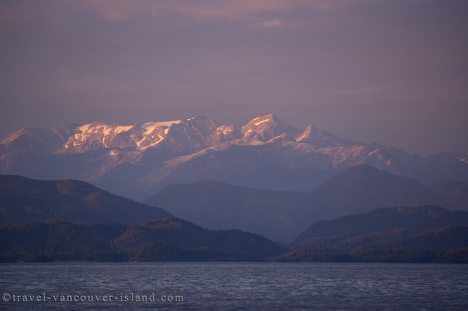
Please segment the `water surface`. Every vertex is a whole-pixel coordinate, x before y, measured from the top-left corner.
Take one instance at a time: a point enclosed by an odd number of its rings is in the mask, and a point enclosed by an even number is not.
[[[394,264],[289,263],[49,263],[45,264],[0,264],[0,287],[2,298],[0,310],[32,310],[77,309],[96,310],[120,308],[126,310],[142,309],[179,310],[322,310],[337,309],[360,310],[468,310],[468,265]],[[46,297],[46,302],[33,300],[23,295]],[[60,299],[93,299],[93,301],[60,301]],[[162,299],[180,300],[183,295],[183,301],[162,302]],[[21,301],[13,302],[13,295],[19,295]],[[102,302],[103,296],[113,300]],[[147,298],[147,302],[135,301]],[[152,296],[156,301],[149,301]]]

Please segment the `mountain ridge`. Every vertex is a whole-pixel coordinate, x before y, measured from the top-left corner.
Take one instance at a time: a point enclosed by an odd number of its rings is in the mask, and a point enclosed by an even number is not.
[[[16,131],[5,136],[0,143],[0,174],[15,174],[42,179],[77,179],[93,183],[106,190],[135,199],[143,199],[172,183],[189,182],[210,179],[261,189],[306,191],[315,188],[328,178],[340,171],[359,164],[367,164],[391,173],[416,179],[426,184],[450,181],[468,182],[468,164],[464,156],[443,153],[424,157],[407,153],[401,150],[374,143],[364,143],[340,138],[311,124],[304,129],[298,129],[283,122],[273,114],[266,114],[252,119],[241,126],[228,125],[202,116],[177,120],[115,125],[97,122],[43,129],[31,128]]]
[[[129,223],[137,223],[151,219],[155,220],[174,216],[164,210],[157,207],[145,205],[104,191],[88,183],[74,180],[36,180],[14,175],[0,175],[0,225],[19,224],[33,222],[68,221],[78,223],[97,223],[104,222]]]
[[[413,206],[376,209],[366,213],[355,214],[323,221],[317,222],[300,234],[290,246],[290,250],[274,259],[278,261],[324,261],[379,262],[443,262],[464,263],[468,262],[468,211],[452,211],[436,206]]]
[[[127,225],[117,224],[74,224],[61,222],[57,223],[34,223],[0,227],[0,262],[11,262],[24,261],[28,262],[49,261],[261,261],[281,253],[283,249],[267,239],[257,235],[236,230],[224,231],[211,231],[174,217],[142,224]]]
[[[264,235],[276,241],[288,242],[313,222],[356,213],[369,211],[373,209],[383,207],[434,204],[456,209],[461,207],[468,209],[468,200],[461,196],[454,200],[452,195],[446,195],[433,192],[414,179],[395,175],[365,165],[354,166],[337,174],[316,189],[310,192],[265,190],[233,185],[217,181],[203,181],[192,183],[170,185],[143,202],[152,205],[161,206],[175,215],[212,229],[221,229],[236,228]]]
[[[372,210],[366,213],[354,214],[329,220],[319,221],[312,225],[295,239],[293,243],[297,243],[312,238],[351,236],[362,235],[372,233],[389,231],[398,229],[399,230],[419,231],[439,228],[447,226],[468,226],[468,211],[453,211],[434,205],[427,205],[425,206],[415,206],[383,208]]]

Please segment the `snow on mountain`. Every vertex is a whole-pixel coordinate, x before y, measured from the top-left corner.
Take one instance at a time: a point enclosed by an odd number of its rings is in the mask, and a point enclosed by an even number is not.
[[[294,140],[294,137],[298,135],[299,131],[295,128],[284,123],[272,114],[268,114],[254,118],[241,128],[242,138],[242,142],[245,144],[261,144],[269,141],[276,138],[281,138],[289,140]]]
[[[80,153],[103,148],[121,148],[129,146],[132,142],[128,134],[128,133],[134,126],[114,126],[101,123],[89,123],[79,126],[63,145],[62,152]]]
[[[124,149],[141,151],[142,152],[150,148],[155,148],[164,143],[174,151],[181,152],[195,152],[208,147],[231,140],[236,137],[234,135],[235,130],[233,126],[224,125],[220,125],[215,121],[202,117],[194,117],[183,120],[179,120],[156,122],[149,122],[141,124],[127,125],[115,125],[97,122],[84,124],[77,127],[64,143],[62,148],[56,151],[60,153],[82,153],[94,150],[103,149]]]
[[[468,156],[457,156],[456,159],[459,160],[459,161],[464,163],[468,165]]]
[[[17,153],[21,152],[44,153],[52,153],[60,149],[66,139],[71,135],[73,126],[66,127],[51,127],[46,129],[38,128],[29,128],[31,127],[22,128],[7,135],[0,141],[0,151]]]
[[[283,122],[271,113],[254,118],[241,127],[226,125],[204,117],[198,117],[169,121],[157,121],[138,124],[117,125],[98,122],[44,129],[32,128],[21,129],[8,135],[0,141],[0,172],[39,178],[69,178],[81,179],[92,182],[108,190],[138,198],[171,183],[210,179],[261,188],[308,190],[336,172],[355,165],[368,164],[385,171],[418,179],[427,183],[451,180],[468,181],[468,163],[466,155],[443,154],[426,157],[411,155],[401,150],[376,144],[369,144],[342,139],[310,124],[303,131]]]
[[[275,115],[269,114],[254,118],[243,126],[239,128],[229,125],[222,125],[215,121],[202,117],[194,117],[182,120],[151,122],[140,124],[116,125],[99,122],[88,123],[72,127],[67,136],[60,139],[62,146],[54,150],[48,150],[54,153],[82,153],[102,149],[126,149],[144,151],[150,148],[154,148],[164,142],[175,150],[190,152],[196,152],[206,148],[228,143],[239,145],[256,145],[274,142],[278,140],[312,144],[319,147],[342,145],[343,141],[328,133],[308,126],[303,132],[281,121]],[[37,143],[43,140],[42,136],[53,136],[54,128],[44,129],[29,129],[25,128],[7,135],[0,143],[2,145],[9,145],[28,139]]]

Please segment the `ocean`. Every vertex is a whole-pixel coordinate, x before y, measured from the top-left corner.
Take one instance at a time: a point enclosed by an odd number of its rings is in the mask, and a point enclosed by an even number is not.
[[[36,263],[0,264],[1,310],[54,310],[58,309],[75,310],[116,310],[146,310],[150,309],[167,310],[454,310],[468,310],[468,265],[417,264],[351,263]]]

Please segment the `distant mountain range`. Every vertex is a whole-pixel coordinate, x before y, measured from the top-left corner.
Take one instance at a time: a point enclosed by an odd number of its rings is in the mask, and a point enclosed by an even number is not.
[[[114,193],[135,199],[142,200],[154,194],[166,186],[176,183],[187,183],[205,180],[213,180],[256,189],[310,191],[337,173],[353,166],[367,164],[387,172],[416,179],[425,184],[431,184],[451,181],[468,182],[468,155],[440,154],[424,157],[376,144],[369,144],[339,138],[312,125],[300,130],[286,124],[273,115],[262,115],[239,127],[224,124],[202,117],[195,117],[181,120],[124,125],[113,125],[99,122],[42,129],[36,128],[24,128],[9,134],[0,141],[0,174],[16,174],[38,179],[75,179],[87,181]]]
[[[440,200],[460,203],[464,187],[454,183],[438,184],[431,192],[418,182],[405,177],[395,176],[368,166],[358,166],[342,172],[312,192],[275,191],[257,190],[215,182],[204,182],[191,185],[175,185],[161,192],[159,198],[173,203],[169,211],[181,218],[197,218],[198,222],[212,227],[237,228],[229,230],[208,230],[185,220],[176,218],[163,209],[139,203],[111,194],[84,182],[70,180],[56,181],[33,180],[18,176],[0,175],[0,261],[243,261],[384,261],[407,262],[468,262],[468,211],[453,211],[440,207],[428,205],[376,209],[372,206],[401,202],[417,205],[426,200]],[[277,241],[295,241],[288,246],[280,246],[255,232],[263,233]],[[317,222],[318,219],[332,218],[336,215],[353,214]],[[359,214],[358,210],[369,211]],[[248,233],[236,229],[254,232]]]
[[[384,208],[373,210],[367,213],[350,215],[328,220],[316,222],[295,239],[295,244],[312,238],[333,237],[347,237],[352,236],[365,235],[377,232],[388,232],[396,229],[415,232],[430,230],[450,226],[468,226],[468,212],[464,211],[452,211],[436,206],[419,206],[415,207],[404,207]]]
[[[81,261],[346,261],[361,262],[365,261],[386,262],[449,262],[468,263],[468,212],[460,211],[451,211],[435,206],[420,206],[377,209],[368,213],[353,215],[315,223],[304,232],[286,249],[261,236],[236,230],[213,231],[204,229],[184,220],[169,218],[137,225],[105,224],[35,223],[0,227],[0,262]]]
[[[0,175],[0,225],[22,224],[33,222],[49,222],[64,221],[76,223],[110,223],[131,224],[159,220],[164,218],[173,217],[171,214],[157,207],[145,205],[128,199],[111,194],[87,183],[73,180],[44,181],[40,180],[34,180],[18,176]]]
[[[72,180],[56,180],[52,181],[34,180],[18,176],[0,175],[0,261],[65,261],[69,260],[102,261],[212,261],[256,261],[278,255],[285,250],[267,239],[258,235],[237,230],[210,231],[183,220],[174,218],[171,214],[159,208],[142,204],[111,194],[84,182]]]
[[[263,115],[240,127],[226,125],[201,117],[172,121],[127,125],[112,125],[97,123],[40,129],[25,128],[8,135],[0,142],[0,172],[48,180],[35,180],[14,175],[0,175],[0,259],[4,261],[91,260],[152,260],[280,260],[395,261],[468,262],[467,212],[443,209],[468,210],[468,156],[444,154],[425,157],[410,155],[397,149],[345,140],[310,125],[301,131],[282,122],[273,115]],[[269,240],[285,244],[295,241],[287,251]],[[145,202],[139,203],[106,191],[118,193]]]
[[[276,241],[289,242],[312,223],[321,220],[368,211],[381,207],[404,206],[415,206],[429,204],[439,205],[453,209],[468,209],[468,197],[466,193],[467,186],[462,183],[447,183],[435,185],[433,189],[427,188],[416,180],[391,174],[366,165],[359,165],[342,171],[324,183],[314,191],[307,192],[260,190],[232,185],[214,181],[207,181],[190,184],[178,184],[169,186],[145,201],[147,204],[161,207],[178,217],[187,219],[208,228],[217,229],[235,228],[264,235]]]
[[[316,190],[308,192],[261,190],[232,185],[215,181],[207,181],[190,184],[178,184],[169,186],[150,198],[143,204],[104,191],[85,182],[69,180],[44,181],[9,175],[0,175],[0,225],[22,224],[34,222],[54,222],[58,221],[87,224],[108,223],[131,224],[142,223],[175,216],[210,229],[237,229],[262,235],[280,243],[288,243],[314,222],[367,211],[382,207],[402,206],[437,205],[453,209],[468,209],[468,201],[465,191],[467,187],[461,183],[442,183],[428,189],[416,180],[387,173],[366,165],[360,165],[341,172],[324,183]]]
[[[281,254],[285,250],[272,242],[260,236],[235,230],[219,231],[210,231],[199,227],[191,223],[179,219],[171,218],[140,225],[100,224],[89,225],[64,223],[32,224],[0,227],[0,262],[23,261],[257,261]]]
[[[468,262],[468,212],[462,211],[451,211],[435,206],[420,206],[377,209],[368,213],[348,216],[326,221],[317,222],[297,237],[290,251],[276,258],[275,260],[286,261],[371,261],[404,262]]]

